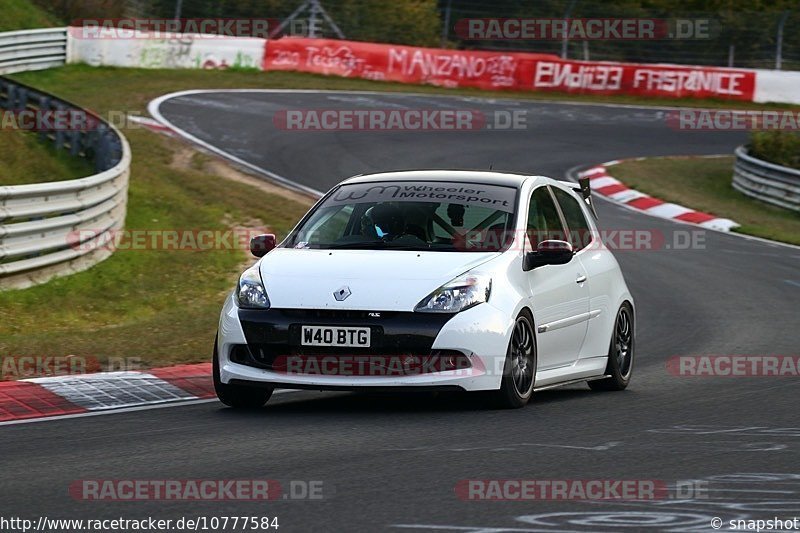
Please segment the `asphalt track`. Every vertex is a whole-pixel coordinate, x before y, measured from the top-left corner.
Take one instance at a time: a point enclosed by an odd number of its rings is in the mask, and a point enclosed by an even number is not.
[[[689,531],[712,531],[710,520],[800,515],[800,433],[797,378],[692,378],[671,376],[664,367],[670,356],[716,354],[798,354],[800,331],[800,250],[713,232],[703,232],[704,246],[690,250],[619,251],[618,257],[638,306],[638,351],[632,386],[622,393],[592,393],[584,385],[538,393],[527,409],[510,411],[486,410],[474,398],[298,392],[279,395],[261,412],[239,413],[213,403],[3,427],[0,431],[4,516],[82,518],[278,515],[282,531]],[[570,167],[633,156],[728,153],[745,139],[740,133],[678,132],[665,125],[663,109],[373,94],[244,92],[188,95],[165,101],[160,110],[173,124],[243,160],[315,189],[325,189],[347,176],[370,171],[407,168],[493,168],[562,176]],[[270,479],[323,481],[323,500],[261,503],[83,502],[70,498],[67,488],[74,480],[85,479]],[[289,132],[276,129],[271,116],[280,109],[356,108],[527,110],[527,129],[510,131],[438,132]],[[473,502],[457,499],[454,489],[459,480],[476,479],[572,479],[707,480],[708,498],[592,502],[579,501]],[[597,203],[602,227],[662,231],[666,245],[697,228],[641,215],[605,202]]]

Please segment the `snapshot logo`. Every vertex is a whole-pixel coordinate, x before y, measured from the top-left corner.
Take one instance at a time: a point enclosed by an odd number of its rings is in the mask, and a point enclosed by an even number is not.
[[[503,130],[518,130],[527,129],[527,112],[523,110],[496,110],[490,113],[467,109],[298,109],[278,111],[273,118],[273,124],[277,129],[291,131],[442,131],[472,131],[488,129]]]
[[[252,501],[291,500],[323,500],[323,481],[292,480],[286,483],[271,479],[195,479],[181,480],[159,479],[87,479],[74,481],[69,487],[70,496],[75,500],[86,501]]]
[[[736,519],[727,521],[727,529],[732,530],[766,532],[800,530],[800,518],[781,518],[776,516],[770,519]],[[714,517],[711,522],[712,528],[718,530],[722,528],[725,523],[720,517]]]
[[[458,481],[455,487],[456,496],[463,501],[560,501],[577,500],[594,501],[617,500],[658,500],[669,499],[682,500],[703,499],[708,497],[708,483],[700,480],[677,481],[671,484],[663,480],[634,479],[632,480],[596,479],[466,479]]]
[[[800,356],[794,355],[708,355],[704,356],[673,356],[668,359],[666,365],[667,372],[673,376],[688,377],[800,377]]]
[[[254,237],[271,232],[266,228],[245,228],[241,227],[227,230],[165,229],[123,229],[117,230],[95,229],[83,229],[70,232],[67,236],[67,243],[72,249],[87,251],[102,249],[114,251],[143,251],[147,250],[170,251],[246,250],[250,249],[250,240]]]
[[[178,19],[120,18],[105,18],[93,19],[87,18],[73,21],[69,28],[70,36],[76,39],[149,39],[156,40],[173,38],[176,34],[192,34],[195,39],[217,39],[227,37],[243,37],[268,38],[274,36],[280,25],[279,19],[263,18],[200,18]]]
[[[141,358],[135,357],[110,357],[102,364],[97,358],[89,356],[68,355],[64,356],[26,356],[21,355],[17,356],[0,356],[0,381],[71,375],[79,375],[100,372],[129,371],[143,369]]]
[[[738,131],[767,130],[800,131],[800,111],[784,110],[724,110],[685,109],[666,113],[667,125],[674,129],[685,131]]]
[[[455,23],[455,33],[459,38],[467,40],[563,40],[645,40],[696,39],[709,39],[712,33],[712,19],[604,18],[464,18]]]

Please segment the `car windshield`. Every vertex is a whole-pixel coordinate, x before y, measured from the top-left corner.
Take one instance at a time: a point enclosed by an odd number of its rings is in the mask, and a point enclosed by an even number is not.
[[[494,185],[458,182],[423,182],[372,182],[343,185],[330,194],[301,224],[288,238],[286,247],[320,249],[370,249],[480,252],[505,250],[512,241],[517,188]]]

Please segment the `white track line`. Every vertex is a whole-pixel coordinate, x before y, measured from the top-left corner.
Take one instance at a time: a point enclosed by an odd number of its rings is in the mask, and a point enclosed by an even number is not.
[[[631,109],[675,110],[688,109],[706,109],[701,107],[678,107],[623,104],[560,101],[529,99],[520,99],[514,95],[495,97],[479,97],[433,93],[422,93],[391,91],[359,91],[337,90],[295,89],[199,89],[181,91],[165,94],[151,101],[148,105],[148,111],[153,118],[172,129],[178,135],[202,147],[207,150],[253,171],[268,177],[278,183],[291,189],[307,193],[320,198],[324,193],[247,161],[225,151],[199,138],[176,126],[164,117],[160,110],[160,106],[163,102],[175,98],[200,94],[231,93],[314,94],[339,94],[416,97],[436,97],[443,98],[491,101],[496,100],[512,100],[517,102],[556,105],[586,106]]]
[[[159,107],[165,100],[189,94],[197,94],[203,92],[220,92],[218,91],[184,91],[179,93],[172,93],[158,98],[152,101],[148,105],[148,111],[158,121],[167,126],[178,135],[202,147],[208,151],[234,162],[257,173],[268,177],[275,182],[293,190],[305,193],[315,197],[322,197],[324,193],[313,188],[301,184],[244,160],[221,149],[197,137],[178,127],[165,118],[160,112]]]

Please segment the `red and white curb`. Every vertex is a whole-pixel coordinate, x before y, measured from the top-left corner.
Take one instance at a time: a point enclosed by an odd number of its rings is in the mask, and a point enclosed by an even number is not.
[[[214,394],[210,362],[153,369],[147,372],[131,371],[35,378],[17,381],[0,382],[0,424],[23,420],[80,415],[88,413],[214,398]]]
[[[612,201],[657,217],[695,224],[711,229],[726,232],[741,225],[732,220],[694,210],[677,204],[666,202],[630,188],[609,173],[609,168],[624,161],[616,160],[598,165],[578,173],[578,177],[589,177],[592,191]]]
[[[175,136],[175,131],[169,126],[151,118],[134,115],[128,115],[128,119],[132,122],[140,125],[152,131],[172,136]]]

